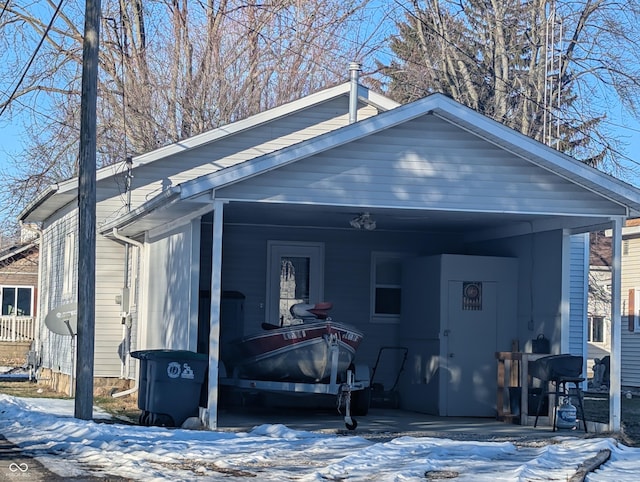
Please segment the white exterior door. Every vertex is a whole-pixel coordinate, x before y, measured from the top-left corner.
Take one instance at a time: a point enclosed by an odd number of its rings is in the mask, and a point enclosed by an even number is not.
[[[447,315],[444,320],[446,378],[444,382],[446,416],[495,416],[496,389],[497,391],[495,354],[497,343],[497,282],[467,282],[450,280],[448,284],[448,298]]]
[[[315,303],[323,300],[323,285],[324,247],[322,243],[305,243],[269,242],[268,246],[269,252],[268,256],[269,264],[267,271],[267,303],[266,310],[268,323],[284,326],[290,324],[292,317],[289,311],[290,307],[297,303]]]

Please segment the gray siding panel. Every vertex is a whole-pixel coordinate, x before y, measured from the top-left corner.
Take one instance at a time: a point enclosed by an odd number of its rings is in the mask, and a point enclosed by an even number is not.
[[[586,357],[585,351],[586,334],[585,332],[587,313],[588,279],[589,255],[588,242],[589,244],[589,234],[572,235],[570,239],[571,246],[570,253],[570,316],[569,339],[569,350],[572,354]]]

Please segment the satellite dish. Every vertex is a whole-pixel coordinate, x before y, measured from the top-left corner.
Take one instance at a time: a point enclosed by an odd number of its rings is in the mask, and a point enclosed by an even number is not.
[[[77,303],[71,303],[62,305],[48,313],[45,318],[45,324],[49,330],[59,335],[74,336],[77,332]]]

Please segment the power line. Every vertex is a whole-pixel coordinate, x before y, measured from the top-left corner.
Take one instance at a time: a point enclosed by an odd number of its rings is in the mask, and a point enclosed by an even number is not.
[[[0,19],[1,21],[2,17],[7,9],[8,5],[9,7],[10,0],[6,0],[5,4],[4,4],[1,12],[0,13]]]
[[[20,87],[26,76],[37,55],[53,24],[65,0],[60,0],[48,25],[43,33],[39,42],[28,63],[24,69],[22,75],[8,99],[0,112],[0,118],[6,110]],[[8,0],[5,6],[8,4]]]

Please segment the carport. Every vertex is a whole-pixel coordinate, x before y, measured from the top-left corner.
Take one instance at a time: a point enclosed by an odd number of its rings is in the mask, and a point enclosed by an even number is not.
[[[220,373],[219,346],[222,324],[220,305],[224,290],[240,291],[246,299],[241,326],[245,335],[273,316],[272,267],[279,256],[297,256],[320,260],[315,301],[332,297],[338,317],[354,323],[367,332],[367,342],[357,354],[370,365],[382,344],[412,344],[403,393],[437,394],[428,404],[405,406],[415,413],[455,416],[461,408],[452,402],[470,397],[472,407],[495,401],[495,352],[510,350],[514,339],[526,351],[527,342],[542,332],[551,340],[551,353],[584,353],[589,232],[611,228],[613,235],[612,320],[620,320],[620,253],[622,224],[640,211],[640,191],[480,115],[442,95],[436,94],[264,155],[260,155],[171,187],[130,213],[102,226],[101,233],[108,237],[142,239],[147,261],[140,279],[152,285],[167,268],[183,277],[180,294],[161,286],[147,292],[149,305],[171,306],[172,297],[191,295],[190,345],[207,347],[210,374]],[[447,306],[473,283],[487,295],[482,306],[494,306],[496,315],[488,320],[493,334],[469,332],[452,323]],[[416,273],[385,285],[376,278],[381,262],[394,258],[403,267],[421,265],[426,276],[434,259],[443,267],[449,260],[453,256],[451,277],[419,281]],[[433,286],[422,294],[425,300],[436,300],[423,309],[417,300],[403,313],[376,313],[377,288],[401,290],[403,294],[418,286]],[[620,332],[612,330],[610,429],[620,429]],[[210,428],[219,428],[217,376],[209,376],[207,422]],[[154,326],[157,320],[140,318],[146,334],[160,333],[169,340],[173,330],[185,330],[177,323]],[[366,213],[375,220],[375,229],[356,229],[350,221]],[[467,374],[479,363],[465,355],[481,345],[482,372]],[[456,308],[472,322],[473,304],[468,299]],[[510,259],[508,276],[502,268],[484,262]]]

